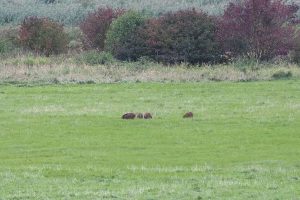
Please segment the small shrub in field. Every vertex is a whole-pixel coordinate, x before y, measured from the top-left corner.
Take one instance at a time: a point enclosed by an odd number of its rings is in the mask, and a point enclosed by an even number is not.
[[[262,62],[258,62],[258,60],[253,58],[244,57],[240,57],[236,59],[235,58],[234,62],[231,63],[231,65],[235,67],[236,68],[237,68],[242,71],[244,71],[248,69],[252,69],[253,70],[257,69],[260,64],[262,64]]]
[[[79,53],[83,51],[83,46],[82,42],[74,40],[72,40],[68,43],[67,48],[68,46],[68,52],[71,53]]]
[[[23,46],[32,50],[40,54],[44,54],[48,56],[52,54],[58,54],[64,52],[66,49],[68,41],[68,36],[64,31],[63,26],[46,18],[28,17],[23,21],[20,30],[19,35],[20,41]]]
[[[224,50],[233,52],[236,55],[248,55],[246,56],[262,60],[268,60],[280,55],[286,55],[293,47],[293,41],[295,30],[295,25],[297,16],[298,6],[294,4],[290,5],[285,4],[283,0],[246,0],[236,3],[230,3],[218,23],[218,30],[216,36],[218,41]]]
[[[275,73],[272,75],[273,80],[274,79],[288,79],[292,77],[292,72],[288,71],[288,72],[283,71],[279,71]]]
[[[128,48],[127,42],[131,39],[135,40],[134,39],[134,34],[137,29],[144,24],[145,20],[146,19],[144,15],[138,12],[132,11],[130,11],[121,16],[112,23],[107,33],[107,38],[105,42],[105,49],[113,54],[117,59],[124,60],[130,60],[135,57],[134,53],[132,53],[132,49]]]
[[[106,34],[113,20],[114,20],[124,13],[124,10],[120,9],[104,8],[99,8],[98,10],[93,13],[89,14],[85,20],[80,24],[80,27],[85,36],[85,45],[90,48],[94,48],[100,51],[104,49],[104,43],[106,38]]]
[[[81,62],[90,65],[99,65],[110,64],[114,62],[115,62],[114,58],[110,53],[102,51],[103,52],[94,51],[94,50],[92,51],[87,51],[81,54],[79,60]]]
[[[140,48],[135,52],[139,52],[140,56],[147,56],[159,62],[167,63],[171,64],[184,62],[194,64],[199,63],[214,62],[218,60],[220,56],[219,55],[217,45],[214,38],[216,28],[214,19],[203,12],[192,9],[187,10],[182,10],[175,12],[170,12],[158,18],[148,20],[145,25],[137,30],[131,41],[132,41],[135,47]]]
[[[11,52],[16,49],[18,48],[18,32],[17,28],[10,28],[6,29],[0,30],[0,54],[5,54]]]
[[[82,33],[81,29],[76,27],[77,28],[70,28],[66,29],[66,34],[67,32],[69,42],[67,46],[68,48],[68,52],[71,53],[78,53],[83,51],[84,47],[83,43],[84,39],[83,33]]]
[[[0,54],[3,54],[11,51],[12,49],[13,51],[13,46],[12,42],[6,39],[0,39]]]
[[[33,56],[29,55],[24,59],[23,63],[28,66],[40,65],[44,65],[49,64],[49,58],[37,56]]]

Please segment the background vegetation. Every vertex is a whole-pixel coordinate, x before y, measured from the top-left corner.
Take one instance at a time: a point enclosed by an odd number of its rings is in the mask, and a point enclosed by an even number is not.
[[[0,25],[11,24],[19,24],[27,16],[37,16],[48,17],[66,25],[78,25],[90,12],[94,11],[100,7],[104,7],[109,6],[115,8],[119,7],[127,9],[132,9],[151,13],[155,15],[168,11],[188,8],[193,7],[200,8],[207,12],[215,14],[220,13],[228,2],[228,0],[187,0],[189,1],[181,0],[153,0],[149,1],[143,0],[138,1],[134,0],[113,0],[115,1],[107,0],[57,0],[53,3],[46,3],[42,0],[0,0]]]
[[[234,1],[228,2],[223,6],[224,14],[221,12],[216,15],[209,14],[201,5],[211,4],[216,5],[216,1],[192,1],[184,2],[190,6],[183,6],[179,9],[167,10],[154,14],[150,8],[136,9],[127,7],[120,2],[120,6],[108,5],[103,1],[77,1],[70,5],[80,4],[82,9],[92,8],[81,19],[73,23],[66,23],[46,13],[40,16],[36,13],[29,13],[18,23],[22,26],[16,29],[13,37],[0,31],[0,54],[7,56],[13,54],[14,46],[33,51],[36,55],[40,54],[48,56],[52,54],[65,53],[67,49],[69,53],[80,53],[85,50],[106,51],[108,53],[103,52],[98,56],[111,54],[119,60],[134,61],[141,59],[146,59],[167,64],[173,64],[188,63],[193,65],[207,63],[211,64],[220,62],[227,63],[245,57],[252,59],[271,61],[281,56],[287,61],[298,61],[298,46],[299,34],[298,30],[299,18],[296,14],[299,8],[297,4],[287,1],[280,1],[258,0],[252,1],[246,0],[242,2]],[[56,6],[62,6],[69,1],[50,0],[39,0],[31,3],[36,6],[46,6],[50,9]],[[2,17],[6,24],[13,25],[14,21],[13,16],[20,16],[11,14]],[[6,6],[21,5],[26,2],[13,0],[6,2]],[[10,32],[10,28],[4,28],[4,32]],[[194,2],[200,4],[192,8]],[[71,25],[75,27],[66,26],[63,25]],[[191,18],[193,22],[189,23]]]

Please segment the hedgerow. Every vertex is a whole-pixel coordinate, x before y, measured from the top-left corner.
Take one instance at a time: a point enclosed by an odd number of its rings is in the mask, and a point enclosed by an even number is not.
[[[246,56],[261,60],[269,60],[286,55],[293,50],[293,59],[298,62],[299,52],[299,45],[295,36],[296,30],[299,20],[297,14],[299,7],[295,4],[287,5],[287,1],[277,0],[251,0],[235,1],[228,5],[223,15],[219,17],[211,15],[195,8],[164,13],[168,9],[156,10],[160,15],[153,16],[149,19],[144,16],[144,12],[138,12],[142,7],[136,7],[134,11],[126,12],[122,9],[115,8],[120,4],[106,1],[101,5],[111,4],[113,7],[104,7],[92,12],[102,0],[83,1],[79,0],[70,4],[69,8],[72,12],[64,11],[63,15],[60,10],[69,0],[34,0],[35,4],[48,11],[43,14],[36,10],[30,10],[29,6],[34,7],[33,1],[19,0],[18,5],[25,5],[24,10],[28,9],[26,14],[31,13],[39,15],[50,16],[50,18],[42,17],[32,17],[32,24],[35,20],[35,25],[27,23],[27,33],[21,27],[20,36],[21,44],[27,48],[47,55],[60,53],[65,51],[65,42],[57,42],[55,37],[62,37],[58,40],[66,41],[62,26],[53,21],[58,19],[58,23],[74,24],[81,21],[80,27],[85,37],[76,39],[72,36],[68,44],[69,52],[80,52],[84,50],[83,46],[95,49],[99,51],[108,51],[121,60],[138,61],[141,57],[167,64],[182,63],[189,63],[193,64],[219,62],[228,62],[234,57]],[[9,7],[11,1],[5,1],[0,8],[0,23],[12,23],[20,19],[21,13],[10,13],[9,9],[4,11],[3,8]],[[1,40],[2,52],[7,51],[9,44],[6,40]],[[129,8],[134,1],[130,0],[123,3],[121,7]],[[50,13],[57,8],[59,13]],[[29,19],[27,16],[22,25],[23,27],[25,21]],[[28,32],[32,37],[28,40]],[[213,0],[218,3],[223,0]]]
[[[146,56],[156,61],[167,64],[171,64],[184,62],[193,64],[200,63],[214,62],[218,61],[219,57],[218,47],[214,37],[216,29],[214,19],[205,13],[194,9],[188,9],[175,12],[170,12],[159,17],[147,20],[145,24],[139,26],[133,34],[129,34],[127,40],[119,47],[127,51],[128,57],[132,60],[136,60],[140,57]]]

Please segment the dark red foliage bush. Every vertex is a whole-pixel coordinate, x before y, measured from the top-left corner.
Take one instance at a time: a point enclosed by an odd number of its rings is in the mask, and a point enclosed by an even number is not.
[[[19,32],[19,36],[20,42],[25,48],[29,48],[37,53],[44,54],[48,56],[52,54],[58,54],[63,52],[67,49],[68,37],[64,30],[63,26],[47,18],[28,17],[24,19]]]
[[[232,52],[236,55],[245,55],[259,59],[264,60],[270,59],[278,55],[286,55],[293,47],[293,40],[295,31],[296,15],[298,10],[298,6],[294,4],[290,5],[285,4],[282,0],[245,0],[239,3],[230,3],[218,23],[217,39],[224,50]]]
[[[216,28],[214,19],[203,12],[192,9],[187,10],[182,10],[175,12],[170,12],[165,14],[160,17],[148,20],[146,23],[135,32],[123,47],[127,49],[133,59],[137,59],[138,57],[145,56],[149,57],[159,62],[170,64],[185,62],[193,64],[200,63],[213,62],[218,60],[218,49],[214,37]]]
[[[108,7],[106,8],[100,8],[96,11],[93,13],[89,14],[87,18],[80,24],[80,27],[82,31],[85,35],[85,45],[90,48],[94,48],[100,51],[104,49],[104,45],[106,37],[106,34],[113,20],[117,18],[125,12],[124,10],[120,9],[113,9]]]

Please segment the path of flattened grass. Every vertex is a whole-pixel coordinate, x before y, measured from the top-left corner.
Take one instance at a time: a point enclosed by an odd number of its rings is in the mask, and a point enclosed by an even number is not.
[[[26,87],[8,86],[0,86],[0,199],[157,199],[300,199],[300,81],[291,80],[287,81],[237,83],[227,83],[143,84],[64,85]],[[153,120],[141,120],[125,121],[120,119],[121,114],[128,111],[139,112],[151,111],[154,116]],[[187,111],[193,111],[196,116],[192,120],[180,118]]]

